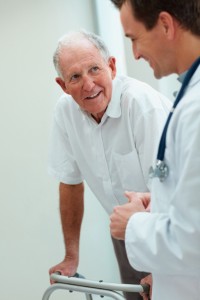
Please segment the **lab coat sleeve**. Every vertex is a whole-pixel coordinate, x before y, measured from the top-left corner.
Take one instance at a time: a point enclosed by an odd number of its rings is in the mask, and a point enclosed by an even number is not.
[[[196,275],[200,274],[200,151],[200,108],[199,104],[188,103],[190,104],[182,107],[183,111],[178,117],[173,119],[173,125],[169,134],[174,135],[174,152],[176,165],[170,174],[176,182],[167,200],[164,194],[160,194],[158,211],[150,213],[137,213],[130,218],[126,230],[125,242],[128,258],[132,266],[138,270],[154,273],[180,275],[186,274],[189,275]],[[164,182],[159,185],[167,184]],[[163,202],[167,201],[167,205]]]

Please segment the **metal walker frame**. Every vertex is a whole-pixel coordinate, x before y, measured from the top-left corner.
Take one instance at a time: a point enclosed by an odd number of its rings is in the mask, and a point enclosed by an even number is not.
[[[97,281],[87,280],[80,274],[76,273],[74,277],[68,277],[61,275],[58,273],[53,273],[50,277],[55,283],[49,287],[48,287],[43,296],[42,300],[49,300],[52,293],[56,290],[67,290],[72,291],[81,292],[85,293],[86,300],[92,300],[92,295],[108,296],[117,300],[123,300],[125,299],[123,295],[119,293],[119,291],[124,292],[130,292],[147,293],[148,295],[149,289],[149,285],[142,285],[122,284],[110,283],[101,281]]]

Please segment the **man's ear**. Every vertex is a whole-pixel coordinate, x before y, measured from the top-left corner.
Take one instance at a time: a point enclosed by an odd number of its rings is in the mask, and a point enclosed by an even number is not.
[[[57,82],[57,83],[62,89],[65,93],[67,93],[67,89],[65,83],[63,79],[59,77],[56,77],[55,81]]]
[[[175,30],[176,26],[174,18],[168,13],[163,11],[164,12],[161,12],[159,16],[159,20],[163,27],[165,35],[167,36],[167,38],[171,40],[174,39],[175,34]]]
[[[109,59],[109,66],[111,70],[111,75],[113,80],[115,78],[117,70],[116,72],[116,61],[115,57],[111,56]]]

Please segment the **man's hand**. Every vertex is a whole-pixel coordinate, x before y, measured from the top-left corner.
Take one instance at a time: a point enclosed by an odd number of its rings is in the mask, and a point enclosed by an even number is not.
[[[147,276],[140,281],[140,284],[148,284],[150,286],[150,290],[148,295],[144,293],[141,293],[141,295],[143,298],[143,300],[148,300],[152,298],[152,282],[153,284],[152,280],[152,276],[151,274]]]
[[[125,196],[127,197],[129,202],[123,205],[115,207],[112,214],[111,213],[110,219],[111,223],[110,224],[110,230],[113,237],[120,240],[124,240],[125,238],[125,232],[128,221],[131,216],[135,213],[139,212],[148,211],[150,200],[150,195],[151,194],[147,193],[126,192],[125,191]]]
[[[77,261],[73,260],[69,258],[65,258],[62,262],[52,267],[49,271],[49,275],[53,274],[51,273],[59,272],[61,275],[70,277],[74,275],[76,273],[78,264]],[[50,279],[50,283],[52,284],[55,283],[54,281]]]

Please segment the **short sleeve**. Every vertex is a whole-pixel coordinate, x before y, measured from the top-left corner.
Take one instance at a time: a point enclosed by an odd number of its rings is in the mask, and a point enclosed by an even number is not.
[[[81,173],[74,158],[72,150],[67,132],[62,125],[61,121],[58,122],[54,116],[54,118],[51,135],[50,140],[49,152],[48,169],[48,173],[59,181],[68,184],[78,184],[83,181]]]

